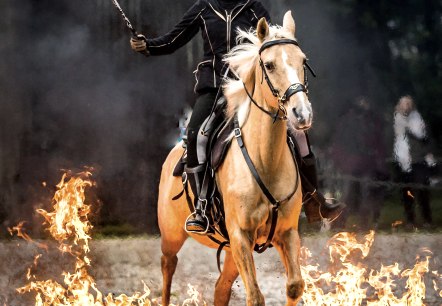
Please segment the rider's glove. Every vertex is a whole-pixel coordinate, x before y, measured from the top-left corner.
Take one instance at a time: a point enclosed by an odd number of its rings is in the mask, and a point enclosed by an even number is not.
[[[137,37],[133,37],[130,39],[130,43],[131,47],[134,51],[141,52],[145,51],[147,48],[146,38],[144,35],[140,34],[138,34]]]

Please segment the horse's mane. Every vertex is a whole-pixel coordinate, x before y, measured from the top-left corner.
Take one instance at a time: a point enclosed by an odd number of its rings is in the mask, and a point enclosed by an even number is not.
[[[242,126],[246,119],[250,108],[250,100],[244,88],[244,84],[248,85],[250,91],[252,83],[255,79],[255,68],[258,62],[260,46],[263,44],[257,36],[256,29],[245,31],[238,29],[237,44],[229,53],[225,55],[224,60],[232,71],[239,79],[233,78],[228,78],[223,86],[224,94],[227,98],[228,104],[226,116],[230,121],[237,112],[238,114],[240,126]],[[294,39],[293,35],[282,27],[277,25],[271,25],[269,28],[269,36],[265,41],[284,38],[289,38]]]

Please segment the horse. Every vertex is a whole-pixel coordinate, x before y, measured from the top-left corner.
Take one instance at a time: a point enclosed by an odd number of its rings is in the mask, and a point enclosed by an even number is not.
[[[304,288],[299,262],[300,242],[298,231],[298,221],[302,205],[302,194],[298,168],[287,143],[288,129],[304,130],[311,126],[313,113],[307,94],[305,79],[306,56],[301,50],[295,38],[295,22],[289,10],[284,16],[283,26],[269,25],[263,17],[255,29],[248,31],[238,30],[239,39],[249,41],[238,45],[227,54],[225,60],[237,77],[227,81],[223,88],[227,103],[226,117],[230,120],[237,120],[238,127],[231,136],[232,142],[221,165],[215,175],[218,188],[223,198],[227,231],[230,238],[230,246],[226,251],[222,270],[215,286],[214,301],[215,306],[229,305],[232,283],[240,275],[245,286],[247,305],[266,305],[258,285],[253,257],[254,246],[269,241],[269,233],[273,231],[272,244],[278,251],[286,270],[286,305],[296,305],[301,298]],[[184,223],[190,212],[184,196],[172,202],[172,197],[183,189],[181,179],[172,175],[175,166],[183,154],[182,144],[177,144],[171,151],[163,164],[159,188],[158,211],[158,221],[161,234],[161,267],[163,276],[162,305],[169,305],[172,280],[177,264],[177,254],[189,235],[205,246],[219,248],[208,236],[189,234],[184,230]],[[271,203],[247,165],[239,144],[239,134],[261,180],[277,201],[278,209]],[[272,218],[276,213],[277,223],[272,225]]]

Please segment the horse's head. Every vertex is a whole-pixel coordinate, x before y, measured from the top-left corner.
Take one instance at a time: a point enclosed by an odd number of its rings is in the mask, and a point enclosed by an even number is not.
[[[310,102],[307,95],[306,60],[306,56],[301,50],[295,38],[295,23],[290,11],[284,15],[283,26],[273,33],[270,32],[269,26],[264,18],[259,21],[256,32],[259,39],[262,43],[259,50],[259,64],[256,69],[256,76],[259,82],[256,82],[260,88],[264,98],[269,107],[280,111],[287,114],[287,117],[291,126],[297,129],[307,129],[311,126],[313,114]]]
[[[232,118],[234,114],[238,114],[240,125],[245,122],[249,110],[250,102],[257,104],[263,111],[276,118],[289,120],[289,127],[296,129],[308,129],[312,122],[312,109],[307,94],[307,77],[305,69],[311,70],[306,61],[306,56],[301,50],[295,38],[295,23],[289,10],[284,17],[283,26],[269,26],[264,18],[260,20],[255,31],[238,31],[238,39],[246,42],[238,44],[224,59],[237,77],[228,80],[224,87],[224,93],[228,101],[228,117]],[[254,94],[259,100],[259,104],[252,98]]]

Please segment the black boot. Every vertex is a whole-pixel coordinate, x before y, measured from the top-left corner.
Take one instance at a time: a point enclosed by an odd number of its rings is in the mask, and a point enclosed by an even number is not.
[[[304,209],[308,222],[311,223],[327,219],[332,221],[339,217],[346,205],[342,203],[332,200],[326,200],[324,196],[317,191],[318,184],[317,180],[316,161],[315,157],[312,152],[309,155],[303,158],[300,167],[301,181],[303,192],[303,201]]]
[[[205,169],[205,165],[200,165],[193,168],[185,168],[188,175],[190,184],[194,195],[194,203],[195,211],[189,215],[186,221],[185,230],[188,232],[204,235],[208,233],[209,225],[209,221],[207,215],[206,217],[207,200],[201,200],[199,197],[201,191],[201,187],[203,182]]]

